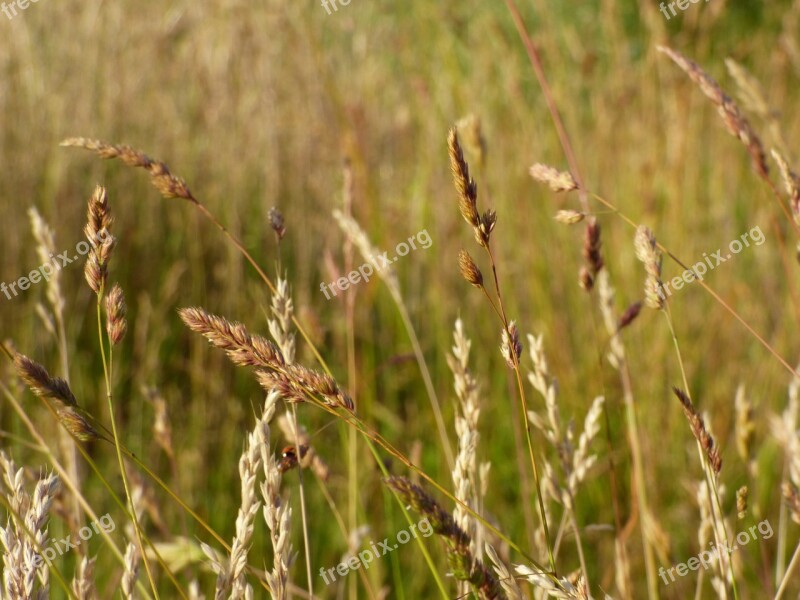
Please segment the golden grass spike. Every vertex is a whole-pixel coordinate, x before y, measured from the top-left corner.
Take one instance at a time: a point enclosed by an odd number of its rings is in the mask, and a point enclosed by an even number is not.
[[[119,159],[129,166],[146,169],[151,175],[153,184],[165,198],[181,198],[194,203],[199,203],[194,197],[183,179],[172,174],[166,164],[151,158],[142,152],[126,145],[114,145],[102,141],[80,137],[64,139],[60,145],[66,147],[78,147],[92,151],[100,157],[106,159]]]

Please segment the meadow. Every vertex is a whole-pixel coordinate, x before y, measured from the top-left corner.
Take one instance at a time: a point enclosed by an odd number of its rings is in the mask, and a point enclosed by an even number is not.
[[[493,2],[358,0],[329,11],[318,2],[40,2],[0,21],[0,496],[2,500],[3,598],[686,598],[788,598],[800,595],[800,359],[791,323],[800,320],[800,157],[795,142],[800,135],[800,0],[694,2],[666,19],[657,2],[512,0]]]

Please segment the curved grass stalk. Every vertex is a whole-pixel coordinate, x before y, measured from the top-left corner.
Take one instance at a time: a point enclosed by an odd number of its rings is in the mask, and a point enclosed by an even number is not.
[[[113,352],[109,339],[109,357],[107,362],[103,331],[101,311],[101,299],[103,295],[103,286],[97,295],[97,301],[96,306],[99,341],[105,381],[113,438],[124,488],[130,507],[130,512],[141,556],[155,600],[159,600],[159,596],[146,554],[140,525],[138,520],[122,455],[116,423],[111,386],[111,371],[113,364]]]

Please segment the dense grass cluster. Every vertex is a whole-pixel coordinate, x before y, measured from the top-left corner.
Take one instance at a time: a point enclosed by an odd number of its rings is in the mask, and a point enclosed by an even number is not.
[[[478,6],[456,0],[352,3],[329,15],[318,3],[146,1],[72,5],[38,2],[0,26],[0,162],[0,440],[2,597],[283,598],[787,598],[800,593],[800,357],[794,332],[800,314],[800,165],[799,138],[800,0],[769,3],[700,2],[666,21],[656,3],[499,1]],[[432,244],[375,269],[373,279],[353,282],[358,267],[424,230]],[[321,292],[321,283],[339,281],[335,297]]]

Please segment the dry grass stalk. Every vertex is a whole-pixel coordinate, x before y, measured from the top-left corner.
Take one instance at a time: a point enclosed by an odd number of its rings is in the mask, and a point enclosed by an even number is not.
[[[287,280],[278,278],[276,285],[276,292],[272,297],[272,304],[271,309],[275,318],[268,321],[269,330],[283,357],[286,364],[293,364],[295,357],[295,335],[292,329],[293,303],[290,294]]]
[[[778,111],[771,107],[764,91],[758,80],[740,64],[730,58],[726,58],[725,63],[729,73],[737,85],[739,99],[746,110],[754,113],[767,123],[770,134],[777,145],[784,151],[788,146],[783,133]]]
[[[260,487],[264,503],[263,515],[269,529],[273,552],[273,570],[266,576],[273,600],[282,600],[287,597],[287,589],[289,585],[289,569],[292,561],[291,530],[291,508],[282,501],[280,494],[282,476],[277,458],[269,452],[269,443],[261,445],[262,463],[265,478]],[[269,424],[275,412],[277,403],[280,397],[279,393],[272,391],[267,396],[263,413],[259,423],[269,437]]]
[[[107,314],[106,328],[109,339],[112,345],[116,345],[120,343],[124,337],[127,329],[127,323],[126,316],[127,310],[122,289],[119,285],[115,283],[105,300],[106,316]]]
[[[259,420],[254,430],[249,434],[246,448],[239,461],[239,472],[241,483],[241,502],[236,521],[235,534],[232,542],[230,559],[226,567],[218,573],[215,597],[220,600],[226,597],[235,598],[252,597],[253,592],[246,580],[247,559],[252,537],[256,515],[261,505],[256,493],[256,481],[261,468],[262,446],[269,447],[269,425]]]
[[[40,477],[31,496],[24,488],[24,469],[17,469],[15,464],[4,452],[0,451],[0,469],[2,469],[2,483],[0,487],[14,517],[5,527],[0,527],[0,541],[4,547],[3,564],[4,588],[8,598],[23,600],[49,597],[49,566],[40,553],[48,541],[48,533],[45,527],[51,505],[60,487],[59,478],[53,474]],[[39,589],[35,591],[37,577],[39,581]]]
[[[711,495],[707,482],[703,480],[699,484],[696,497],[700,510],[701,520],[698,532],[698,542],[701,548],[708,548],[711,537],[713,533],[715,545],[720,550],[714,553],[711,562],[713,571],[711,581],[717,597],[721,600],[728,600],[728,585],[729,577],[725,574],[730,572],[731,562],[729,554],[724,550],[725,546],[722,541],[726,536],[725,526],[716,509],[712,504]],[[720,500],[724,497],[725,490],[723,485],[719,487]]]
[[[530,411],[528,417],[532,424],[539,429],[554,448],[561,454],[562,434],[562,426],[560,412],[557,400],[558,392],[557,381],[550,375],[548,363],[543,348],[543,336],[536,337],[529,334],[528,338],[529,352],[532,363],[532,369],[528,376],[529,381],[535,390],[544,398],[547,415],[547,419],[542,419],[537,413]]]
[[[534,570],[526,565],[515,565],[515,571],[520,577],[551,598],[567,600],[583,600],[589,598],[587,589],[582,581],[574,583],[570,582],[567,578],[562,578],[557,582],[545,574]]]
[[[355,219],[339,210],[335,209],[332,213],[341,230],[345,233],[349,241],[355,245],[366,261],[373,262],[381,254]],[[381,279],[387,286],[394,297],[400,298],[400,287],[396,272],[392,264],[379,266],[375,265],[376,272]]]
[[[445,540],[447,547],[449,565],[456,580],[469,582],[480,599],[507,598],[493,573],[476,558],[470,550],[470,537],[455,522],[452,515],[445,510],[426,492],[403,477],[392,476],[383,481],[400,497],[402,501],[427,518],[434,532]]]
[[[609,344],[609,350],[606,356],[612,366],[618,371],[625,362],[625,353],[624,346],[620,338],[617,334],[622,328],[622,319],[617,320],[615,306],[615,290],[611,284],[608,272],[604,270],[598,277],[598,296],[600,308],[606,330],[610,337]]]
[[[797,226],[800,226],[800,177],[792,170],[784,156],[778,151],[774,149],[771,152],[774,159],[778,165],[785,188],[789,198],[789,203],[794,221]],[[800,256],[800,246],[797,254]]]
[[[169,457],[170,461],[174,460],[175,455],[172,440],[172,427],[167,408],[166,402],[157,388],[153,387],[144,387],[143,392],[144,396],[153,407],[155,415],[153,425],[153,439],[157,444],[165,453]]]
[[[52,309],[52,316],[43,305],[37,303],[36,310],[48,330],[57,340],[61,362],[61,370],[68,383],[69,371],[69,355],[64,318],[65,302],[60,285],[61,269],[56,267],[46,279],[46,297]],[[38,256],[42,265],[51,264],[56,254],[55,234],[51,227],[45,222],[35,207],[31,207],[28,212],[30,218],[33,235],[37,243],[36,248]],[[71,480],[79,487],[83,470],[77,459],[77,451],[73,440],[67,432],[60,428],[58,436],[61,452],[65,459],[66,467]],[[80,508],[77,498],[73,498],[71,510],[73,519],[80,520]]]
[[[420,343],[404,300],[400,290],[399,282],[394,267],[390,264],[382,266],[375,265],[376,271],[381,279],[386,285],[395,303],[411,342],[415,357],[418,364],[429,399],[444,453],[448,463],[452,469],[454,459],[444,420],[441,413],[441,407]],[[351,243],[355,245],[366,260],[373,263],[380,254],[370,241],[367,235],[356,221],[348,214],[336,209],[333,213],[334,218]]]
[[[762,143],[737,105],[720,87],[717,82],[698,65],[671,48],[659,45],[658,50],[668,56],[699,86],[701,90],[717,107],[719,113],[728,131],[742,142],[747,148],[754,166],[761,177],[768,180],[769,172]]]
[[[148,495],[142,478],[135,475],[130,478],[130,483],[125,485],[129,500],[129,506],[134,518],[126,522],[125,529],[125,534],[131,541],[127,544],[123,562],[124,569],[120,585],[122,597],[132,600],[137,597],[134,591],[137,585],[139,572],[142,561],[142,538],[138,537],[140,531],[143,531],[142,518],[143,513],[148,507]],[[148,570],[145,562],[146,571]]]
[[[37,243],[36,251],[42,265],[51,262],[56,253],[55,235],[52,229],[44,220],[35,208],[31,207],[28,212],[34,237]],[[65,302],[61,291],[60,282],[61,270],[56,268],[47,280],[46,293],[48,301],[52,307],[57,321],[62,318]]]
[[[714,474],[718,476],[721,470],[722,460],[719,450],[707,429],[704,420],[697,412],[689,396],[682,390],[673,386],[673,391],[681,403],[683,409],[694,435],[705,455]]]
[[[740,384],[737,389],[735,398],[736,426],[736,444],[737,450],[742,461],[746,464],[751,475],[755,475],[755,463],[753,451],[753,442],[755,434],[754,409],[752,404],[748,396],[745,392],[744,385]]]
[[[283,415],[290,430],[290,439],[295,440],[295,448],[282,450],[280,462],[276,460],[274,455],[263,453],[264,470],[270,485],[279,490],[280,480],[275,481],[271,471],[276,471],[280,478],[293,461],[301,470],[313,464],[315,471],[324,482],[328,476],[327,466],[310,447],[308,436],[303,431],[306,444],[300,442],[296,407],[292,407],[293,418]],[[289,293],[287,281],[279,278],[276,290],[272,298],[272,311],[276,319],[269,319],[269,328],[273,338],[280,348],[285,360],[290,367],[295,355],[295,339],[292,327],[293,304]],[[301,471],[299,478],[299,485],[301,516],[309,592],[313,597],[312,577],[310,569],[311,560],[310,555],[303,476]],[[276,556],[271,577],[280,594],[286,588],[286,578],[283,569],[284,562]],[[274,406],[280,396],[280,390],[266,385],[268,392],[269,420],[274,413]],[[273,510],[281,509],[279,496],[268,486],[262,488],[265,499],[273,502]],[[273,536],[274,552],[285,551],[286,540]],[[267,436],[270,430],[264,420]],[[268,510],[265,506],[265,517]]]
[[[205,596],[201,593],[199,584],[196,579],[191,581],[188,588],[187,593],[189,600],[205,600]]]
[[[464,333],[462,320],[456,319],[452,355],[447,355],[447,362],[454,376],[456,394],[459,399],[461,414],[455,416],[455,427],[458,438],[458,448],[455,465],[452,472],[455,498],[480,514],[479,489],[479,476],[477,466],[477,447],[480,437],[478,430],[478,422],[480,414],[479,399],[480,390],[477,382],[471,373],[468,366],[471,343]],[[457,502],[453,512],[454,522],[473,540],[470,549],[477,558],[481,560],[483,547],[482,541],[483,533],[479,523]],[[459,590],[464,594],[469,590]]]
[[[560,481],[549,462],[544,460],[546,488],[549,496],[561,503],[567,509],[570,522],[574,531],[583,574],[586,575],[586,567],[575,509],[575,497],[579,486],[597,460],[597,455],[590,453],[591,443],[599,432],[604,400],[602,396],[596,398],[586,416],[583,431],[579,437],[577,447],[574,442],[574,428],[572,422],[565,428],[562,424],[558,402],[558,388],[556,380],[551,377],[543,347],[543,338],[529,335],[528,340],[533,368],[528,377],[534,389],[542,395],[545,401],[547,417],[543,418],[533,411],[529,411],[528,420],[541,431],[556,451],[564,476],[564,482]]]
[[[486,553],[493,566],[494,570],[498,577],[498,581],[509,600],[523,600],[525,597],[514,576],[511,572],[506,564],[502,561],[494,548],[490,544],[486,543],[485,548]]]
[[[197,204],[198,202],[193,196],[184,180],[172,174],[166,165],[159,161],[152,159],[143,153],[126,145],[114,145],[102,141],[78,137],[67,139],[61,142],[61,146],[83,148],[93,152],[103,159],[119,159],[129,166],[143,168],[151,175],[153,184],[165,198],[180,198]]]
[[[132,600],[135,598],[134,593],[140,565],[140,553],[136,542],[128,542],[124,557],[124,571],[120,583],[120,589],[123,599]]]
[[[645,302],[651,309],[663,309],[665,304],[665,296],[661,279],[662,255],[657,245],[655,237],[650,229],[641,224],[637,229],[635,237],[636,258],[644,264],[647,276],[645,284]]]
[[[539,163],[535,163],[529,170],[531,177],[535,180],[549,185],[550,189],[555,192],[566,192],[578,189],[578,185],[571,173],[567,171],[560,171],[553,167]]]
[[[600,423],[603,412],[604,396],[598,396],[594,400],[585,418],[583,430],[579,437],[577,448],[572,453],[567,485],[568,491],[574,496],[580,483],[584,481],[588,472],[596,462],[598,455],[590,453],[590,446],[600,430]]]
[[[94,580],[94,571],[96,559],[85,556],[77,563],[76,570],[72,583],[72,590],[78,600],[94,600],[97,595]]]
[[[637,500],[642,522],[641,531],[649,589],[653,589],[658,585],[655,564],[655,549],[669,547],[664,541],[666,537],[651,513],[647,499],[643,456],[638,428],[636,410],[624,344],[620,335],[623,319],[618,319],[615,307],[615,291],[612,285],[608,271],[604,269],[598,276],[598,301],[606,330],[610,337],[608,350],[606,357],[611,365],[619,374],[623,390],[626,424],[631,451]],[[619,563],[616,572],[617,584],[624,598],[630,597],[630,578],[624,564]],[[621,523],[617,522],[616,552],[627,560],[627,550],[621,529]]]
[[[614,566],[615,574],[614,581],[617,587],[620,599],[627,600],[633,598],[633,592],[631,582],[630,563],[626,546],[625,541],[621,535],[617,535],[614,541],[615,557]]]
[[[510,369],[516,369],[520,363],[521,356],[523,348],[515,321],[511,320],[508,325],[508,329],[504,328],[501,333],[502,344],[501,345],[501,353]]]
[[[800,524],[800,437],[797,433],[800,422],[800,378],[794,377],[789,385],[787,406],[780,416],[772,415],[770,419],[770,427],[783,452],[787,464],[788,478],[782,482],[782,493],[794,521]]]

